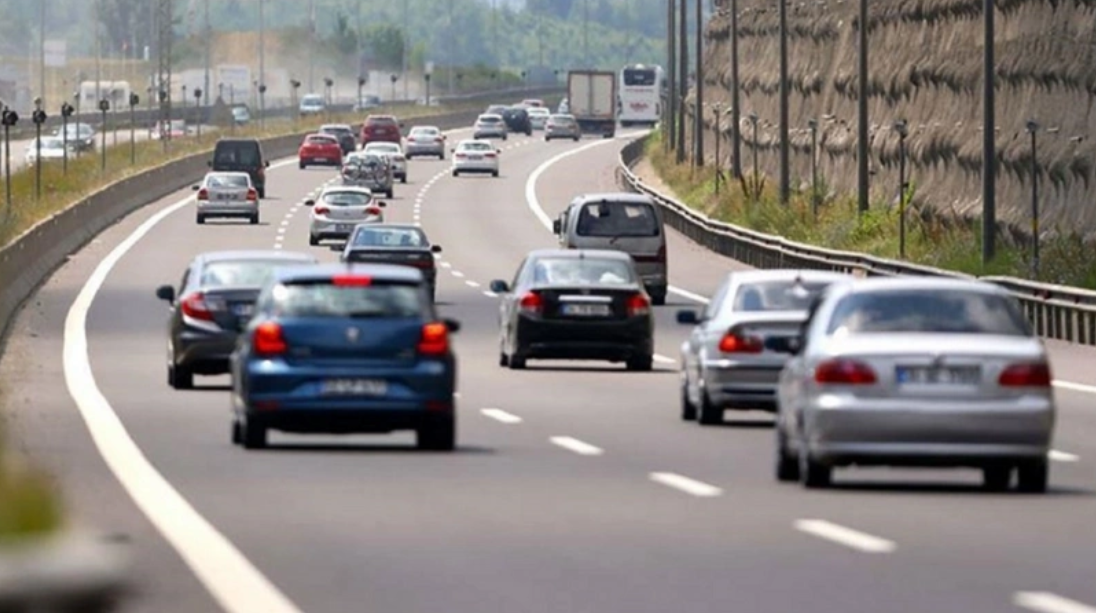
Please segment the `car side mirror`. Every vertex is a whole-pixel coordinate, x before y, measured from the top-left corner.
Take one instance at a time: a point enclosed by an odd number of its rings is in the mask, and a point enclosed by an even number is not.
[[[387,207],[387,203],[384,201],[379,201],[376,203],[378,207],[383,208]]]
[[[504,281],[500,280],[494,280],[490,282],[489,287],[492,292],[501,294],[502,293],[509,293],[509,288],[508,284]]]
[[[700,323],[700,318],[696,311],[692,310],[679,310],[676,314],[677,323],[685,325],[695,325]]]
[[[445,325],[447,329],[450,333],[456,333],[460,331],[461,327],[460,322],[452,319],[443,319],[442,321]]]
[[[560,219],[553,220],[552,230],[554,234],[559,235],[562,233],[562,223]]]
[[[430,249],[431,253],[441,253],[443,248],[439,245],[432,245]]]
[[[496,153],[499,154],[503,153],[502,152],[502,150],[500,149],[496,149]]]
[[[166,301],[170,304],[174,304],[175,300],[175,288],[169,285],[162,285],[156,289],[156,295],[158,299]]]
[[[192,188],[193,191],[198,191],[200,188],[200,186],[198,185],[193,185]]]
[[[307,206],[314,206],[316,201],[312,199],[308,199],[304,201],[304,205]]]

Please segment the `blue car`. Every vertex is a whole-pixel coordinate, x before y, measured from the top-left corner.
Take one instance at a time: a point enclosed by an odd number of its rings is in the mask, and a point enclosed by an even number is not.
[[[456,362],[449,335],[459,330],[458,322],[438,319],[425,278],[419,270],[405,266],[333,264],[281,269],[259,296],[254,317],[243,331],[231,359],[233,416],[232,441],[248,449],[265,448],[269,429],[298,433],[385,433],[400,430],[415,430],[419,449],[446,451],[455,447],[455,401]]]

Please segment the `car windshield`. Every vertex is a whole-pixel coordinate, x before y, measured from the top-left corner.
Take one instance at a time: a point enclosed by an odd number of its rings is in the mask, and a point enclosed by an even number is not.
[[[323,97],[316,95],[307,95],[302,98],[301,104],[309,106],[318,106],[323,104]]]
[[[380,116],[378,117],[372,117],[367,120],[367,124],[371,126],[392,126],[397,123],[394,117],[386,117]]]
[[[227,145],[216,149],[214,164],[238,164],[252,166],[259,164],[258,150],[256,146],[248,146],[244,144],[238,145]]]
[[[207,263],[202,270],[200,278],[200,285],[204,288],[231,287],[262,287],[274,278],[274,273],[278,268],[291,264],[291,262],[283,261],[257,260],[227,260]]]
[[[493,148],[490,143],[476,142],[468,142],[463,144],[459,147],[463,150],[474,151],[491,151]]]
[[[236,107],[232,109],[233,115],[238,118],[241,117],[246,117],[250,115],[247,109],[242,107]]]
[[[1012,336],[1032,336],[1031,328],[1015,301],[1005,296],[976,291],[930,289],[855,292],[843,298],[836,306],[829,322],[827,333],[836,336],[877,333],[933,333],[982,334]]]
[[[481,116],[478,120],[482,123],[497,123],[501,121],[501,117],[495,116]]]
[[[349,127],[341,126],[325,126],[321,128],[321,131],[328,134],[339,135],[344,135],[342,134],[351,135],[352,131]]]
[[[372,196],[364,192],[358,191],[333,191],[325,193],[322,197],[322,200],[325,204],[337,206],[364,206],[370,203]]]
[[[321,136],[309,136],[306,141],[308,144],[321,145],[334,145],[338,143],[335,140],[329,137]]]
[[[318,317],[345,318],[350,317],[389,318],[421,318],[424,312],[423,293],[418,285],[406,284],[371,284],[364,286],[338,286],[327,282],[279,284],[270,289],[270,298],[275,316],[290,317]]]
[[[377,226],[359,227],[352,239],[351,245],[355,247],[392,247],[421,248],[429,246],[425,236],[420,230],[414,228],[404,228]]]
[[[55,132],[59,135],[63,134],[70,138],[75,137],[82,137],[80,138],[91,136],[93,133],[92,129],[87,124],[80,124],[78,125],[69,125],[62,129],[59,129]]]
[[[540,284],[627,284],[635,281],[630,267],[625,261],[584,257],[586,258],[548,258],[538,259],[534,265],[534,282]]]
[[[63,149],[64,145],[62,139],[50,138],[41,138],[41,148],[49,150],[59,150]]]
[[[581,236],[606,237],[651,237],[660,235],[659,223],[652,206],[645,203],[615,202],[600,202],[588,204],[582,207],[577,225],[577,233]]]
[[[745,284],[741,285],[734,296],[733,311],[804,311],[809,308],[811,300],[829,284],[824,283],[789,280],[781,280]]]
[[[413,128],[410,133],[413,136],[436,136],[439,132],[439,130],[435,128]]]
[[[236,174],[209,174],[206,179],[206,186],[214,188],[246,188],[250,187],[250,181],[248,175]]]

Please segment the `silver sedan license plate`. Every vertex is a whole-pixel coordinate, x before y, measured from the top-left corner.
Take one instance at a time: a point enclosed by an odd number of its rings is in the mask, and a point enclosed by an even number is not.
[[[387,381],[378,379],[344,378],[324,380],[321,386],[322,395],[379,397],[387,394]]]
[[[896,370],[896,381],[901,384],[924,385],[974,385],[980,382],[980,370],[977,366],[963,367],[906,367],[898,366]]]

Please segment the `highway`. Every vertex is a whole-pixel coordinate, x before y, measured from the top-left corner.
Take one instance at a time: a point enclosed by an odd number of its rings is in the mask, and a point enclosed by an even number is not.
[[[672,235],[669,245],[671,296],[657,311],[656,371],[641,374],[598,363],[532,362],[526,372],[497,366],[497,299],[486,289],[493,278],[510,279],[526,251],[556,244],[545,224],[577,193],[616,190],[613,169],[628,132],[613,139],[561,143],[517,136],[502,143],[502,177],[450,177],[447,162],[414,160],[385,213],[390,221],[417,222],[443,250],[438,292],[441,313],[464,323],[455,341],[460,361],[459,448],[453,455],[414,452],[411,434],[374,437],[300,437],[273,433],[271,449],[249,453],[229,443],[228,377],[198,378],[196,391],[174,391],[165,383],[166,307],[152,293],[162,283],[176,284],[192,255],[206,250],[244,248],[310,249],[333,261],[336,252],[307,246],[307,208],[301,202],[336,175],[329,169],[297,170],[295,160],[273,166],[260,226],[221,221],[195,226],[188,190],[163,199],[124,219],[74,256],[44,285],[17,321],[0,365],[0,381],[8,396],[7,434],[31,457],[56,474],[80,525],[116,534],[135,554],[135,594],[125,613],[291,612],[324,613],[517,612],[664,613],[674,611],[889,613],[931,611],[1093,613],[1096,595],[1096,351],[1051,342],[1060,414],[1047,496],[984,493],[977,471],[842,470],[832,491],[808,491],[774,481],[772,419],[764,414],[730,414],[723,428],[679,421],[677,351],[688,330],[674,323],[675,310],[697,306],[737,264]]]

